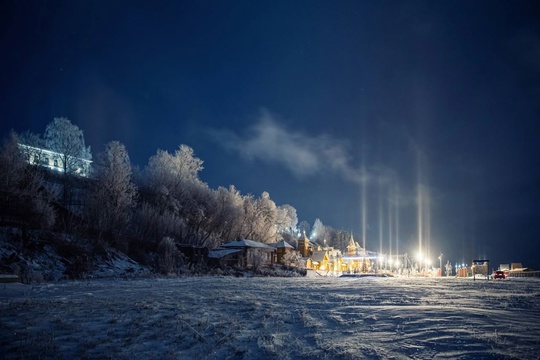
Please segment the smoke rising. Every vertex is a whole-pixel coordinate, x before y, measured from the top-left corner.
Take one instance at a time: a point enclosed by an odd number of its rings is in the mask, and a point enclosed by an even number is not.
[[[367,180],[367,173],[351,164],[352,158],[347,149],[347,144],[328,135],[323,134],[313,136],[299,130],[285,127],[278,118],[267,110],[262,110],[254,124],[241,133],[236,133],[229,130],[213,131],[212,134],[215,139],[226,148],[236,151],[243,157],[250,160],[258,160],[283,166],[296,176],[300,178],[309,176],[320,175],[326,172],[331,172],[351,182],[360,183]]]

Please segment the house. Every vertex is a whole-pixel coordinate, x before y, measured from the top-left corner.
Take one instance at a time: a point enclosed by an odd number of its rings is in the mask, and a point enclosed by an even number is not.
[[[342,256],[341,251],[332,247],[322,247],[319,245],[312,253],[309,259],[306,263],[306,267],[309,269],[325,271],[338,272],[342,272]]]
[[[330,259],[327,251],[319,248],[318,250],[314,251],[312,255],[311,256],[311,265],[313,270],[319,270],[328,271],[329,269],[329,265]]]
[[[294,247],[290,245],[290,244],[283,240],[280,241],[276,243],[270,244],[269,245],[277,250],[274,254],[275,255],[272,263],[276,263],[285,264],[284,257],[287,254],[293,253],[295,251]]]
[[[222,268],[229,267],[240,267],[241,262],[240,261],[242,250],[240,249],[228,249],[218,248],[209,251],[208,258],[208,264],[213,267],[218,267]]]
[[[57,152],[50,150],[19,143],[19,146],[25,155],[26,159],[29,164],[37,165],[55,171],[64,172],[63,155]],[[79,176],[86,177],[90,174],[92,161],[81,158],[70,158],[73,160],[66,163],[71,164],[72,162],[74,166],[73,173]]]
[[[176,244],[177,249],[185,256],[188,263],[189,269],[191,269],[196,266],[205,264],[208,262],[208,258],[209,252],[207,247],[201,246],[197,246],[190,244]]]
[[[328,266],[328,270],[330,271],[337,272],[341,272],[342,270],[342,252],[339,250],[332,247],[328,247],[326,251],[327,251],[329,260]]]
[[[313,251],[313,247],[306,235],[304,230],[303,235],[303,236],[298,239],[298,245],[297,250],[303,258],[309,258]]]
[[[302,262],[305,264],[305,268],[315,270],[339,272],[342,271],[341,251],[325,245],[323,246],[309,240],[304,231],[302,235],[298,240],[298,246],[297,250],[301,257]]]
[[[222,245],[218,248],[210,251],[208,256],[211,260],[211,262],[220,266],[225,266],[245,268],[254,268],[254,269],[272,264],[276,249],[270,246],[253,240],[244,239],[227,243]]]
[[[474,259],[471,266],[471,271],[474,278],[477,275],[483,275],[487,277],[489,274],[489,260],[485,259],[480,259],[482,260]]]

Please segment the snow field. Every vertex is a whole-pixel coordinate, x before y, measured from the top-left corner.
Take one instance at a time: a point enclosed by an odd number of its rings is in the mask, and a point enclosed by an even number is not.
[[[0,351],[6,359],[34,358],[199,359],[334,359],[536,359],[540,354],[540,281],[534,279],[480,280],[445,278],[264,278],[194,277],[170,279],[104,280],[85,282],[65,282],[32,286],[8,284],[0,292],[0,323],[2,330]]]

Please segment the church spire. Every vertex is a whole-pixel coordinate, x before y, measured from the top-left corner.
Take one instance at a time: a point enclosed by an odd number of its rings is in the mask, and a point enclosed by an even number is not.
[[[348,247],[350,246],[352,247],[356,247],[356,244],[354,240],[352,231],[351,230],[350,238],[349,242]]]

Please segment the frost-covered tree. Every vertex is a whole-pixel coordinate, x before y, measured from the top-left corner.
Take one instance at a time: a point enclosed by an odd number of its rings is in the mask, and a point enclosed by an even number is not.
[[[89,208],[93,224],[98,231],[112,237],[115,241],[117,237],[123,231],[130,221],[133,209],[136,203],[137,190],[132,180],[132,169],[128,153],[124,145],[117,141],[112,141],[107,144],[104,152],[99,155],[95,165],[95,176],[96,182],[90,198]]]
[[[210,238],[211,234],[206,230],[208,223],[212,221],[210,214],[214,206],[212,193],[208,186],[199,179],[198,174],[203,168],[202,161],[195,156],[193,150],[188,146],[182,145],[173,154],[159,149],[156,154],[150,158],[143,175],[144,192],[147,209],[154,207],[157,214],[167,214],[168,219],[176,218],[185,224],[181,233],[165,235],[174,237],[181,242],[202,245]],[[151,219],[140,219],[144,222]]]
[[[328,245],[333,247],[336,249],[345,250],[345,249],[349,242],[351,234],[343,230],[337,230],[329,226],[325,226],[326,235],[327,243]]]
[[[213,247],[217,242],[214,236],[217,232],[214,219],[215,209],[215,197],[212,190],[204,182],[197,181],[190,184],[188,192],[184,194],[182,201],[181,214],[188,224],[187,232],[182,239],[183,242],[200,246],[206,246]]]
[[[185,266],[186,260],[182,253],[178,250],[173,239],[169,237],[164,237],[159,243],[157,250],[156,265],[155,263],[156,268],[160,273],[165,274],[171,274],[178,273],[181,268]]]
[[[20,143],[35,147],[43,147],[46,145],[45,144],[44,140],[40,134],[36,134],[29,131],[26,131],[22,133],[17,135],[19,143]]]
[[[158,184],[166,187],[177,196],[186,190],[185,184],[189,182],[195,182],[199,180],[198,174],[203,168],[203,161],[195,156],[192,148],[186,145],[180,145],[179,149],[172,154],[163,150],[158,150],[156,154],[150,158],[146,170],[146,178],[154,185]]]
[[[13,222],[23,226],[23,230],[30,226],[49,227],[53,225],[55,221],[55,213],[51,203],[56,195],[53,188],[44,181],[43,173],[40,168],[30,165],[26,162],[25,155],[19,145],[20,141],[15,133],[11,133],[10,137],[6,140],[0,149],[0,216],[3,222]]]
[[[291,251],[284,254],[282,259],[284,263],[287,267],[290,267],[292,265],[297,265],[299,260],[301,259],[301,256],[299,252],[295,251]]]
[[[265,264],[269,262],[269,253],[263,250],[255,249],[250,249],[247,254],[247,258],[248,264],[252,269],[253,271],[258,272]]]
[[[181,235],[185,233],[186,225],[185,221],[175,212],[165,208],[158,203],[146,200],[142,202],[140,206],[136,210],[133,223],[136,236],[141,242],[139,248],[145,247],[150,248],[156,243],[158,239],[171,235]]]
[[[289,234],[294,235],[298,221],[297,213],[295,208],[288,204],[284,204],[277,207],[276,214],[276,220],[277,232],[280,234]]]
[[[143,205],[138,212],[138,226],[140,233],[174,237],[178,242],[213,247],[218,247],[221,243],[239,238],[246,238],[268,243],[278,241],[282,236],[279,229],[284,233],[295,227],[297,222],[296,210],[289,205],[278,208],[267,192],[263,192],[260,198],[256,198],[251,195],[242,196],[239,191],[232,186],[228,189],[221,187],[216,190],[211,189],[199,179],[199,172],[203,169],[201,160],[196,157],[192,149],[182,144],[174,154],[159,149],[150,159],[142,175],[141,199]],[[165,228],[177,231],[176,233],[162,233]],[[164,218],[167,226],[159,225]],[[174,222],[181,225],[173,226]]]
[[[209,219],[206,223],[205,229],[209,236],[209,246],[216,247],[225,242],[235,239],[239,234],[243,220],[243,203],[241,195],[233,185],[228,188],[220,187],[211,193],[213,206],[207,209],[207,215]]]
[[[299,224],[299,230],[301,234],[305,233],[306,234],[310,234],[310,230],[311,228],[310,224],[306,220],[302,220]]]
[[[263,192],[258,200],[257,199],[256,205],[258,213],[258,220],[257,218],[258,226],[257,230],[258,232],[260,241],[264,243],[271,243],[277,241],[277,227],[276,225],[277,209],[275,202],[271,200],[270,196],[268,192]]]
[[[445,264],[446,276],[451,276],[452,274],[452,266],[450,262],[451,261],[447,261],[447,262],[446,266]],[[442,272],[442,269],[441,270]]]
[[[85,173],[89,171],[87,163],[84,160],[90,161],[92,159],[90,147],[86,147],[83,132],[79,127],[71,123],[68,118],[61,117],[55,119],[47,125],[44,137],[46,149],[57,152],[60,156],[61,160],[61,164],[64,174]]]
[[[246,215],[244,207],[245,203],[245,198],[232,184],[228,189],[220,187],[214,192],[215,204],[215,208],[213,212],[215,227],[215,237],[218,244],[215,245],[241,238],[246,238],[250,228],[247,224],[249,219]]]
[[[326,228],[325,227],[321,220],[317,218],[314,223],[311,233],[310,239],[314,240],[322,244],[324,240],[327,240]]]
[[[60,160],[58,164],[63,169],[62,186],[62,205],[68,208],[73,212],[79,212],[78,194],[75,190],[75,182],[70,175],[77,174],[86,175],[90,172],[89,165],[91,158],[90,148],[85,146],[83,132],[67,118],[54,118],[53,122],[49,123],[46,128],[44,136],[45,147],[49,150],[56,152]],[[69,220],[68,224],[72,223]]]
[[[267,192],[263,192],[260,198],[255,199],[251,194],[244,197],[244,212],[243,237],[256,240],[265,243],[269,243],[277,241],[276,213],[276,206]]]

